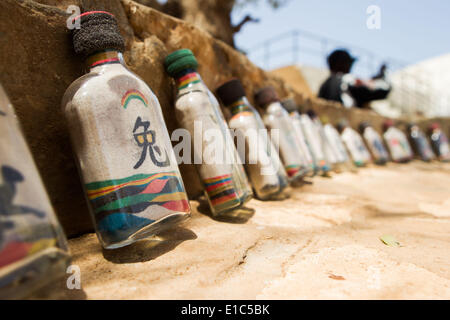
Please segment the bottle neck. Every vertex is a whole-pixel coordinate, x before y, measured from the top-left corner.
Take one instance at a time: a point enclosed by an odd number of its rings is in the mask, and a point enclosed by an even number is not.
[[[246,97],[244,96],[243,96],[233,103],[227,106],[230,110],[233,116],[238,114],[250,112],[252,111],[249,105],[249,103]]]
[[[263,106],[263,109],[267,112],[278,112],[283,111],[287,113],[287,112],[282,106],[280,101],[273,101]]]
[[[86,64],[90,71],[109,65],[116,64],[121,64],[121,60],[119,54],[119,52],[114,50],[105,50],[94,54],[90,56],[86,59]]]
[[[177,85],[178,91],[180,92],[189,90],[194,86],[202,83],[202,80],[199,74],[193,69],[186,69],[178,74],[175,78]]]

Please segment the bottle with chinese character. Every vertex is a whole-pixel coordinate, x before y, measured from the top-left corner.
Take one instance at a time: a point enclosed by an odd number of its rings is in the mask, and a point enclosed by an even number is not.
[[[436,158],[427,139],[425,135],[419,127],[415,124],[409,124],[408,127],[409,138],[413,149],[415,154],[419,156],[422,161],[428,162]]]
[[[108,249],[121,247],[154,235],[188,218],[190,214],[190,208],[188,200],[159,103],[155,95],[145,83],[122,64],[120,55],[124,48],[124,41],[119,32],[115,16],[105,12],[87,12],[76,18],[81,21],[81,29],[74,29],[73,42],[76,53],[86,59],[89,72],[74,82],[67,90],[62,103],[79,169],[85,188],[98,238],[103,246]]]
[[[294,128],[297,139],[301,148],[301,151],[303,158],[304,165],[310,169],[309,174],[312,176],[317,173],[317,167],[313,157],[312,153],[305,137],[304,132],[303,126],[301,122],[301,117],[298,111],[298,106],[294,99],[288,98],[281,101],[283,106],[289,114]]]
[[[396,162],[401,163],[409,162],[413,157],[413,153],[407,138],[405,134],[399,129],[394,126],[394,122],[391,120],[386,120],[383,125],[383,137],[388,148],[392,161]]]
[[[358,167],[366,166],[371,160],[371,156],[364,143],[362,138],[358,132],[349,126],[348,122],[345,120],[341,120],[338,125],[338,130],[341,134],[342,139],[353,160],[354,164]]]
[[[375,163],[379,165],[385,165],[389,160],[389,156],[387,151],[384,146],[383,141],[381,137],[375,129],[371,126],[369,122],[365,121],[360,124],[359,130],[363,137],[373,158]]]
[[[440,127],[439,123],[431,123],[429,130],[429,136],[431,141],[431,145],[435,153],[440,161],[446,162],[450,162],[450,145],[447,137]]]
[[[182,49],[169,54],[165,60],[166,72],[176,80],[177,88],[175,107],[175,115],[179,124],[190,134],[194,160],[199,176],[203,183],[205,193],[211,212],[215,216],[233,212],[244,205],[253,196],[243,167],[219,104],[217,100],[204,83],[197,71],[198,63],[193,53],[187,49]]]
[[[65,275],[65,272],[70,260],[66,240],[55,214],[31,154],[23,136],[12,106],[2,86],[0,84],[0,299],[10,299],[25,298],[41,287],[45,286]]]
[[[274,88],[269,86],[259,90],[255,94],[255,101],[265,112],[263,119],[264,123],[269,129],[272,142],[279,152],[289,179],[294,184],[302,183],[303,179],[311,170],[307,165],[301,152],[301,147],[299,142],[291,119],[288,112],[283,107]]]
[[[277,152],[269,139],[267,131],[258,112],[249,102],[246,96],[245,91],[241,83],[238,79],[233,79],[216,88],[216,93],[225,106],[230,110],[231,116],[228,122],[230,129],[234,129],[237,140],[236,145],[239,152],[245,160],[245,166],[254,191],[257,197],[262,200],[275,199],[284,190],[288,183],[287,176]]]

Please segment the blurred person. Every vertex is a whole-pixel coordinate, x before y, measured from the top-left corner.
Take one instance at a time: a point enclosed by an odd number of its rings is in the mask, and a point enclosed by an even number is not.
[[[330,75],[325,82],[321,85],[318,96],[323,99],[335,101],[342,103],[347,108],[353,107],[364,108],[369,108],[368,103],[375,100],[385,99],[388,95],[391,89],[391,85],[386,79],[386,71],[387,67],[384,63],[380,68],[379,72],[371,79],[367,80],[360,79],[350,73],[352,66],[357,59],[349,54],[347,50],[343,49],[337,49],[328,56],[327,61],[330,71]]]

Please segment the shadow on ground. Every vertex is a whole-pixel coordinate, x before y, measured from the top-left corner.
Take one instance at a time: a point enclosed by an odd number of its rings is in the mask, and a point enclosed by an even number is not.
[[[151,261],[175,249],[179,245],[185,241],[197,239],[197,235],[192,231],[188,229],[180,227],[175,227],[177,228],[170,229],[163,232],[154,237],[140,241],[125,247],[111,250],[103,249],[103,255],[105,259],[111,262],[120,264],[123,263],[133,263]]]

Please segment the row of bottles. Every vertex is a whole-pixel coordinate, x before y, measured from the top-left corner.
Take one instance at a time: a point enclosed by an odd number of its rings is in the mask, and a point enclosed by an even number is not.
[[[178,123],[189,140],[187,152],[200,177],[211,214],[217,216],[231,213],[241,208],[253,197],[263,200],[280,200],[287,186],[301,184],[304,178],[318,174],[326,176],[333,170],[352,169],[356,166],[363,166],[372,161],[382,165],[390,159],[401,163],[412,158],[412,150],[405,135],[388,122],[383,137],[389,149],[388,153],[379,134],[367,123],[360,124],[361,135],[344,121],[336,128],[324,118],[322,122],[312,109],[302,113],[293,99],[280,100],[273,87],[265,87],[255,93],[254,100],[261,113],[250,102],[239,79],[231,79],[214,90],[224,108],[226,116],[214,94],[206,86],[197,70],[198,62],[190,50],[182,49],[169,54],[164,61],[164,68],[176,83],[174,113]],[[189,218],[190,205],[158,99],[146,83],[126,67],[122,55],[124,44],[114,16],[106,12],[88,12],[78,16],[82,27],[73,31],[73,44],[76,53],[86,60],[88,72],[70,85],[63,98],[62,106],[77,164],[98,239],[105,249],[119,248],[156,234]],[[0,174],[0,298],[20,297],[63,275],[70,260],[65,238],[18,125],[11,105],[0,86]],[[432,129],[430,146],[416,125],[411,127],[411,141],[422,158],[433,159],[435,152],[441,160],[449,160],[450,154],[447,139],[436,124]]]

